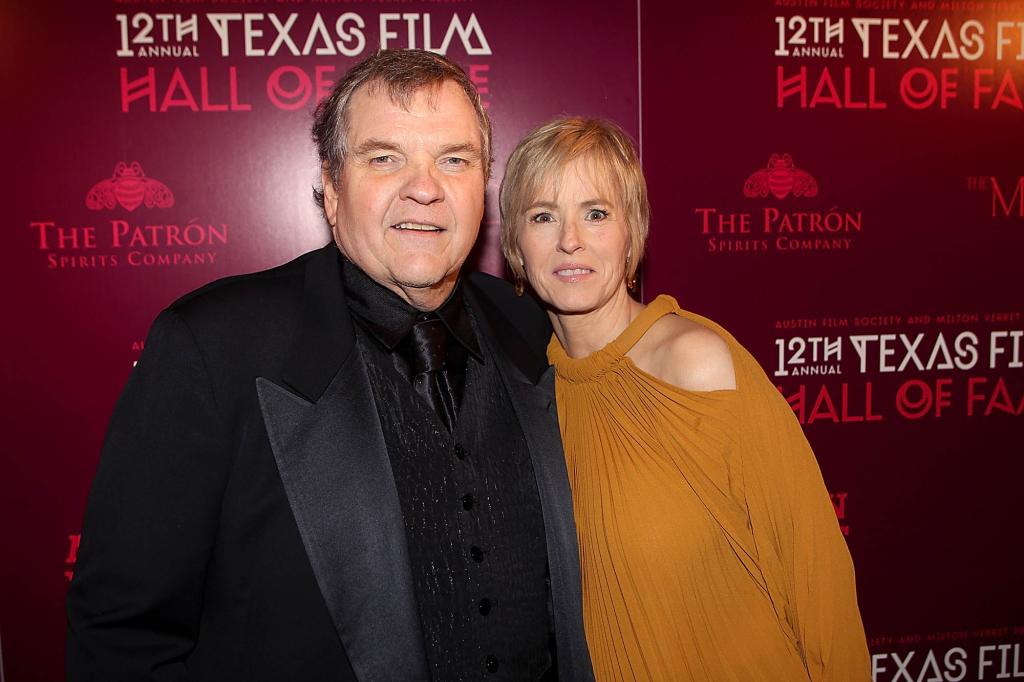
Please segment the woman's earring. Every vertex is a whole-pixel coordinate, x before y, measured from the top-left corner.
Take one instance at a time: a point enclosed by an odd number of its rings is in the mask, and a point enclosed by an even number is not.
[[[632,275],[628,276],[626,280],[627,290],[631,292],[636,289],[636,275],[635,271]],[[630,255],[632,254],[627,254],[626,258],[625,267],[626,271],[629,272],[630,266]]]
[[[516,296],[521,297],[524,293],[524,289],[525,289],[523,276],[519,274],[514,274],[514,289]],[[518,258],[520,265],[520,270],[521,272],[525,271],[525,263],[521,255]]]

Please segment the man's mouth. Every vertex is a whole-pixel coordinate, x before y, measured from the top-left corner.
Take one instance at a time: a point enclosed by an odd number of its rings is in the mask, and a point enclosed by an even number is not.
[[[392,228],[405,231],[426,232],[441,232],[445,231],[444,228],[435,225],[413,222],[402,222],[392,225]]]

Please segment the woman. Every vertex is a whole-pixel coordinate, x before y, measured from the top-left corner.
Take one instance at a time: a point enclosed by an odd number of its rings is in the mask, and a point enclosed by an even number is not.
[[[502,246],[521,292],[524,277],[547,307],[554,331],[547,354],[555,368],[558,413],[573,496],[582,569],[585,630],[598,680],[868,680],[868,653],[858,609],[851,561],[814,457],[789,406],[750,355],[729,334],[710,321],[680,309],[673,298],[662,295],[646,306],[630,297],[647,234],[649,214],[644,178],[630,140],[607,121],[570,118],[551,121],[528,134],[512,153],[501,188]]]

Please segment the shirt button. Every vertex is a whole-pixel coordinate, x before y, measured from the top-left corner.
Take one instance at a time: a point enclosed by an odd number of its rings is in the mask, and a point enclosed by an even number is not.
[[[460,444],[456,444],[454,448],[454,452],[456,457],[460,460],[464,460],[468,454],[464,447]]]
[[[475,497],[471,494],[465,494],[462,498],[462,503],[463,509],[468,511],[472,509],[475,503]]]
[[[492,605],[489,599],[483,597],[478,603],[478,607],[480,614],[486,616],[491,612]]]
[[[488,672],[493,673],[497,672],[499,665],[499,660],[493,655],[488,655],[485,660],[485,668]]]
[[[470,553],[471,557],[475,562],[480,563],[484,560],[484,554],[481,548],[477,546],[471,546]]]

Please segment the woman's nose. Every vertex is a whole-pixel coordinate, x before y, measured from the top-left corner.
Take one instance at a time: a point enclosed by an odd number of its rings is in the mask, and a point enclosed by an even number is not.
[[[565,222],[559,236],[558,249],[563,252],[569,254],[573,253],[583,248],[582,244],[579,237],[579,230],[575,220],[571,219]]]

